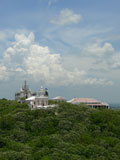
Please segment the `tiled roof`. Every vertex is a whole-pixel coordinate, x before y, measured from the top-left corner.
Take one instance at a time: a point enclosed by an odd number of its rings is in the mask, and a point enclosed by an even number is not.
[[[61,96],[59,96],[52,99],[56,100],[58,99],[61,100],[65,100],[65,98]]]
[[[67,102],[74,104],[84,103],[92,106],[92,105],[103,106],[101,105],[106,106],[110,106],[106,103],[103,103],[99,101],[92,98],[74,98],[69,101]]]
[[[90,98],[74,98],[69,101],[67,102],[76,103],[102,103],[97,100]]]

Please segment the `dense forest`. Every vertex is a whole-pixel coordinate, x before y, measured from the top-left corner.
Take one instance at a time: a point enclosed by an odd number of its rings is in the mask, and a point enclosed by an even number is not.
[[[58,103],[58,107],[50,109],[30,110],[26,104],[20,104],[15,101],[5,100],[7,99],[1,99],[0,102],[0,160],[119,160],[120,158],[120,110],[104,109],[92,109],[84,105],[75,105],[69,104],[65,102]]]

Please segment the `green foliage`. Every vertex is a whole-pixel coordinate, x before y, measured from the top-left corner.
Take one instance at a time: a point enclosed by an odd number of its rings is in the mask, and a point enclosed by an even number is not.
[[[59,102],[49,101],[49,104],[58,104],[58,107],[51,109],[30,110],[27,104],[21,104],[15,101],[5,100],[7,99],[1,99],[0,102],[0,160],[119,160],[120,158],[120,110],[92,109],[83,104],[79,105],[75,105],[69,104],[65,102]]]

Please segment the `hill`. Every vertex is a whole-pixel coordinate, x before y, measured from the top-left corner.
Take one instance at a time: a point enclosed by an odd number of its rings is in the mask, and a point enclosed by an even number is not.
[[[59,103],[59,107],[51,109],[30,110],[26,104],[20,104],[15,101],[11,101],[3,99],[0,102],[0,160],[119,160],[120,158],[120,110],[95,109],[91,109],[84,105],[75,105],[69,104],[65,102]]]

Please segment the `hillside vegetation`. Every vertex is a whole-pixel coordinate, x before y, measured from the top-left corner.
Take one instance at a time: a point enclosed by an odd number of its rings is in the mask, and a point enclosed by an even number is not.
[[[74,105],[63,102],[64,103],[59,103],[59,107],[51,109],[30,110],[26,104],[20,104],[15,101],[10,101],[3,99],[0,102],[0,160],[119,160],[120,158],[120,111],[103,109],[100,110],[96,109],[91,109],[84,105]]]

